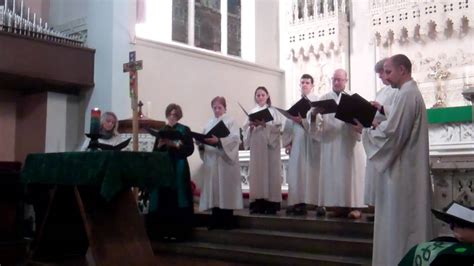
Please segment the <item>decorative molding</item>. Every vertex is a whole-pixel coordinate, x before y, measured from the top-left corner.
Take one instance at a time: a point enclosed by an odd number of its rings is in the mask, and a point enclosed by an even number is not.
[[[445,155],[443,156],[462,155],[474,155],[474,123],[448,123],[446,124],[431,124],[429,128],[430,156],[438,156]]]
[[[427,1],[421,2],[417,1],[395,0],[389,2],[377,0],[371,0],[370,11],[372,17],[371,24],[377,40],[377,45],[383,45],[388,46],[396,41],[403,43],[412,41],[419,42],[423,42],[456,36],[461,38],[467,34],[470,22],[474,8],[474,4],[468,0],[449,0],[436,3]]]

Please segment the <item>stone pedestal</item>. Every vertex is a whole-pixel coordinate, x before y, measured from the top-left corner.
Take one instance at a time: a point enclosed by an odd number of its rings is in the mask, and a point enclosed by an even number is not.
[[[474,207],[474,125],[471,120],[474,116],[473,109],[470,108],[471,114],[471,119],[466,119],[463,121],[454,121],[460,117],[469,117],[469,112],[464,112],[464,115],[455,115],[451,114],[452,122],[447,121],[444,123],[430,124],[430,151],[431,171],[433,179],[434,190],[433,201],[433,208],[440,209],[444,208],[453,201],[458,202],[466,206]],[[446,235],[451,235],[452,233],[448,225],[434,218],[434,230],[435,236]],[[474,87],[468,86],[463,92],[464,98],[472,102],[474,98]],[[464,107],[464,111],[468,111],[468,107]]]
[[[435,156],[431,157],[431,169],[433,180],[434,189],[433,202],[433,208],[441,210],[447,206],[453,201],[455,201],[467,206],[474,207],[474,155],[465,155],[463,156]],[[451,231],[448,225],[435,218],[434,220],[434,230],[435,236],[446,235],[451,235]]]

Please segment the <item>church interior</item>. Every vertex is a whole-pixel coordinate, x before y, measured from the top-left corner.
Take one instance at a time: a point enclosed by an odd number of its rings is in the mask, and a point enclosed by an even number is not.
[[[419,1],[401,0],[19,0],[0,0],[0,218],[0,265],[344,265],[372,265],[374,222],[365,218],[374,214],[373,208],[362,208],[362,218],[355,220],[344,218],[317,218],[315,208],[310,208],[307,217],[294,217],[285,214],[288,192],[287,173],[290,157],[281,146],[281,173],[282,209],[275,215],[251,215],[249,208],[250,151],[242,146],[238,152],[243,209],[235,211],[237,229],[229,230],[208,230],[205,225],[210,218],[210,213],[197,211],[202,181],[201,160],[198,148],[188,157],[194,204],[193,225],[190,241],[158,241],[148,237],[150,224],[143,216],[153,208],[142,199],[155,195],[138,188],[150,185],[165,186],[173,180],[155,180],[154,176],[165,176],[171,172],[170,159],[154,152],[156,144],[150,128],[158,129],[164,126],[168,115],[165,110],[171,102],[182,107],[182,123],[195,132],[203,132],[203,126],[213,114],[209,104],[215,96],[227,98],[227,114],[233,117],[242,134],[248,116],[241,109],[249,110],[255,105],[254,92],[260,85],[268,89],[272,105],[286,110],[301,98],[300,77],[307,72],[314,78],[314,94],[319,97],[331,91],[331,77],[336,69],[347,70],[347,89],[372,102],[383,86],[373,67],[379,60],[398,54],[405,54],[412,61],[412,75],[425,101],[429,135],[429,156],[432,187],[432,208],[441,210],[454,201],[474,208],[474,131],[472,102],[474,97],[474,5],[472,0]],[[84,152],[81,147],[93,140],[94,111],[115,112],[121,141],[132,139],[121,152]],[[450,225],[433,218],[433,237],[452,235]],[[71,178],[64,177],[72,168],[75,172]]]

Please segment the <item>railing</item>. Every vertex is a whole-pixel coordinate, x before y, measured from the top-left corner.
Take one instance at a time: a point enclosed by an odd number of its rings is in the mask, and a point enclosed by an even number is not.
[[[0,6],[0,31],[7,32],[32,38],[41,39],[63,44],[84,47],[84,42],[77,36],[73,36],[67,35],[49,28],[47,22],[43,23],[42,17],[37,19],[36,13],[30,14],[30,9],[26,7],[26,13],[22,0],[20,7],[15,6],[15,0],[10,1],[5,0],[5,5]]]

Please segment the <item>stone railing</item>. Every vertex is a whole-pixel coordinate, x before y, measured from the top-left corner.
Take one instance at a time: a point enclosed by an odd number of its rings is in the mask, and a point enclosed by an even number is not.
[[[244,192],[248,192],[249,188],[249,181],[248,179],[249,171],[250,151],[246,150],[244,151],[239,151],[239,160],[241,172],[242,184],[242,189]],[[288,185],[286,177],[287,176],[287,172],[289,156],[286,154],[284,149],[281,149],[281,161],[282,163],[281,167],[282,189],[283,193],[288,191]]]

